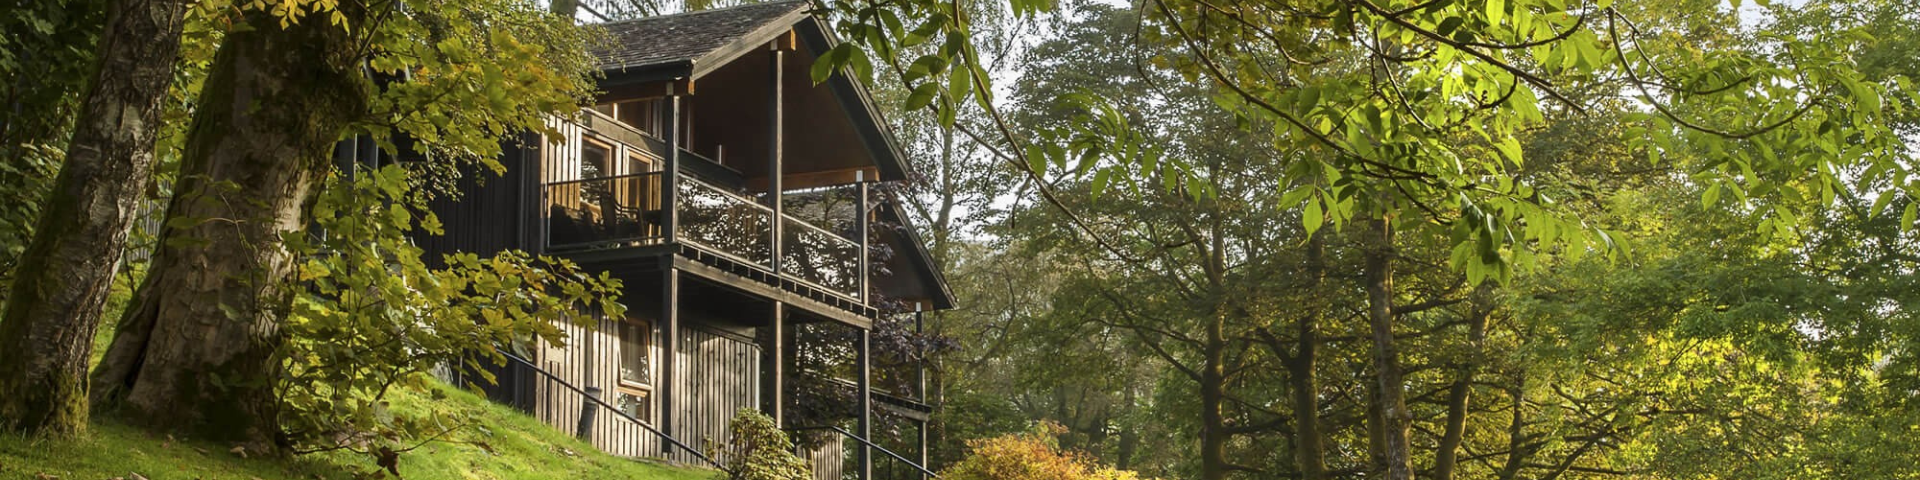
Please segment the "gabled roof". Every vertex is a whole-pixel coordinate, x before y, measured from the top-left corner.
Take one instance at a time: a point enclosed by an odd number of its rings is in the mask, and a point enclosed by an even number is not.
[[[612,36],[613,45],[595,53],[601,70],[612,72],[633,69],[648,69],[666,66],[690,67],[691,76],[696,77],[729,61],[755,46],[764,44],[785,33],[795,24],[808,17],[809,3],[805,0],[787,0],[728,8],[649,17],[601,24]]]
[[[749,5],[644,18],[601,24],[612,35],[613,45],[592,52],[599,60],[602,88],[650,82],[699,79],[792,31],[813,55],[824,53],[839,43],[823,20],[812,15],[808,0],[785,0]],[[854,124],[861,142],[873,154],[882,180],[903,180],[909,177],[909,164],[866,87],[843,70],[825,82]]]

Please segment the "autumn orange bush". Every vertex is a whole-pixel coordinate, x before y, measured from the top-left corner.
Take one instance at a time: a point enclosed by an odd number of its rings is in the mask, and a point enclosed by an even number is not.
[[[1056,424],[1044,423],[1029,432],[968,441],[969,456],[945,470],[940,478],[951,480],[1141,480],[1137,473],[1100,466],[1093,458],[1078,452],[1062,450],[1055,439],[1065,429]]]

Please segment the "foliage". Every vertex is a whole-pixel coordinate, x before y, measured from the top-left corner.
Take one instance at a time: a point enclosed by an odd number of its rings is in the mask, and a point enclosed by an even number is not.
[[[102,0],[48,0],[15,3],[0,23],[0,98],[5,98],[6,108],[0,110],[0,290],[10,283],[12,269],[32,235],[43,197],[49,189],[64,155],[81,96],[93,72],[95,41],[103,27],[105,14]]]
[[[712,480],[718,472],[668,466],[609,455],[508,406],[493,403],[482,397],[441,384],[421,389],[399,388],[388,398],[401,415],[415,415],[428,408],[453,412],[480,425],[450,434],[445,441],[422,446],[397,467],[401,478],[416,480],[575,480],[583,478],[615,478],[657,480]],[[132,478],[133,472],[154,479],[186,478],[286,480],[343,480],[381,477],[383,471],[359,454],[347,452],[320,453],[295,457],[244,455],[231,451],[232,445],[150,433],[107,419],[101,419],[89,429],[90,437],[70,440],[34,440],[16,435],[0,435],[0,478],[41,478],[40,474],[66,479]]]
[[[970,455],[942,472],[942,477],[958,480],[1139,480],[1139,476],[1133,472],[1098,466],[1086,456],[1060,449],[1053,436],[1064,432],[1064,428],[1054,424],[1040,424],[1034,430],[1023,433],[969,441]]]
[[[786,432],[780,429],[773,419],[751,408],[743,408],[737,412],[728,425],[729,439],[725,447],[709,446],[709,455],[721,459],[725,462],[728,480],[808,480],[814,476],[806,460],[795,454],[796,448]]]
[[[566,261],[509,251],[484,260],[472,254],[448,255],[444,267],[430,267],[409,237],[417,227],[425,234],[439,234],[439,223],[420,198],[409,195],[408,170],[392,165],[352,178],[334,177],[313,207],[317,238],[289,234],[288,244],[303,257],[297,278],[306,291],[297,297],[284,327],[289,340],[283,348],[285,374],[275,387],[284,409],[279,422],[298,450],[348,449],[385,456],[408,448],[408,443],[436,437],[467,423],[430,408],[416,416],[395,414],[386,398],[393,386],[421,387],[421,373],[442,366],[478,372],[491,383],[484,366],[506,362],[498,348],[535,342],[561,343],[566,339],[557,324],[598,315],[619,318],[624,307],[613,302],[621,283],[604,272],[593,278]]]

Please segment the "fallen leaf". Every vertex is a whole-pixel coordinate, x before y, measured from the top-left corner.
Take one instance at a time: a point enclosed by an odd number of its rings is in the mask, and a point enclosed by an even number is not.
[[[203,455],[207,455],[208,451],[202,448],[198,447],[193,447],[193,450]]]
[[[148,480],[147,478],[137,473],[130,473],[130,477],[129,480]]]
[[[54,475],[50,475],[43,472],[38,472],[36,475],[37,480],[58,480],[60,477]]]
[[[244,446],[236,446],[228,451],[239,456],[244,459],[249,457]]]

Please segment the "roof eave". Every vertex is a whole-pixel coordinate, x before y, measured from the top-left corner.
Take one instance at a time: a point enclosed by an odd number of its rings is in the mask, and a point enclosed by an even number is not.
[[[896,203],[885,209],[880,209],[886,220],[897,223],[915,263],[921,267],[919,272],[924,282],[934,287],[931,303],[934,310],[946,310],[955,308],[955,298],[939,265],[933,259],[925,241],[919,236],[918,231],[904,213],[899,211],[903,206]]]
[[[912,168],[906,162],[906,156],[896,141],[869,91],[844,68],[828,79],[827,83],[853,122],[865,146],[874,155],[879,171],[880,180],[887,181],[905,180]],[[809,48],[816,52],[826,52],[838,43],[821,19],[810,15],[794,27]]]

